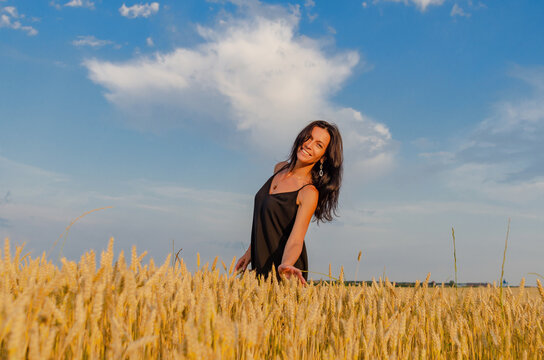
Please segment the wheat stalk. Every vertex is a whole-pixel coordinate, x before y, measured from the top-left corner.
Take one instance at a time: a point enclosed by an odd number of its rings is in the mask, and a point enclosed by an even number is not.
[[[518,297],[508,289],[503,299],[504,314],[500,314],[499,287],[493,287],[464,291],[442,287],[428,288],[429,275],[414,288],[398,288],[386,276],[357,288],[342,283],[343,269],[335,283],[319,283],[304,287],[295,278],[279,282],[273,273],[265,282],[246,272],[241,276],[231,276],[235,258],[228,273],[214,271],[219,259],[195,272],[188,271],[182,260],[171,262],[171,253],[161,265],[150,259],[148,264],[142,264],[143,255],[133,249],[129,265],[121,251],[114,264],[113,238],[101,257],[100,265],[96,269],[94,252],[85,253],[78,263],[63,258],[60,268],[40,257],[23,256],[22,247],[17,247],[12,257],[9,241],[5,242],[0,262],[0,358],[131,358],[219,358],[223,359],[252,358],[285,358],[289,356],[302,359],[337,358],[361,359],[392,358],[521,358],[540,352],[544,343],[544,333],[537,331],[544,316],[544,290],[539,279],[536,288],[525,288],[523,279]],[[228,267],[221,261],[226,272]]]

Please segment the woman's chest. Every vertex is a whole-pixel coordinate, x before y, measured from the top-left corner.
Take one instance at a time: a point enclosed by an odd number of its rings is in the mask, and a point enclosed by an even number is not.
[[[269,194],[265,186],[255,195],[255,212],[259,213],[262,216],[272,217],[277,220],[288,223],[292,221],[296,215],[298,207],[296,203],[297,197],[297,192],[273,194]]]

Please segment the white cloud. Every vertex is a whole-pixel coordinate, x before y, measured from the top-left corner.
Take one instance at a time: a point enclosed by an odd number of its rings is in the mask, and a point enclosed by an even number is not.
[[[56,0],[51,0],[49,3],[49,5],[53,7],[58,10],[59,10],[63,7],[58,3],[57,4]]]
[[[123,3],[123,4],[119,9],[120,14],[125,17],[131,18],[144,17],[146,18],[158,12],[159,10],[159,2],[151,2],[153,3],[138,4],[128,7]]]
[[[458,4],[454,4],[451,10],[450,15],[450,16],[455,17],[453,16],[470,17],[471,15],[470,13],[466,13]]]
[[[369,202],[365,203],[366,208],[361,208],[358,206],[354,208],[346,207],[342,209],[340,219],[344,225],[352,227],[366,228],[370,227],[374,230],[386,232],[391,230],[391,225],[401,217],[406,216],[421,216],[421,218],[432,215],[445,215],[455,213],[476,217],[477,216],[501,216],[505,219],[509,216],[531,220],[539,220],[544,213],[544,211],[535,212],[529,209],[513,208],[509,206],[495,204],[470,199],[465,201],[457,200],[445,200],[441,201],[433,200],[417,200],[410,202],[395,202],[391,203],[383,202]]]
[[[472,9],[488,8],[486,7],[488,6],[484,3],[480,1],[477,2],[477,4],[473,4],[475,3],[471,0],[468,0],[468,6]]]
[[[3,11],[10,15],[11,17],[15,18],[19,18],[19,16],[16,8],[12,6],[7,6],[3,8]]]
[[[495,104],[492,114],[475,128],[456,155],[460,161],[487,164],[511,164],[511,172],[505,175],[505,181],[530,179],[536,176],[544,176],[544,144],[541,140],[544,136],[544,67],[539,68],[519,68],[512,74],[530,86],[530,94],[514,100],[506,100]]]
[[[315,1],[311,0],[306,0],[304,4],[304,6],[306,9],[307,15],[310,22],[313,22],[318,16],[318,14],[316,13],[311,13],[311,10],[314,6],[315,8]]]
[[[77,259],[83,251],[99,250],[102,244],[106,244],[110,236],[115,236],[117,252],[120,248],[130,252],[131,245],[138,245],[139,249],[148,250],[155,259],[162,259],[171,249],[171,239],[176,239],[176,245],[184,249],[182,255],[192,264],[198,251],[205,257],[219,255],[227,262],[248,246],[248,234],[250,230],[252,195],[210,189],[190,187],[171,183],[135,179],[122,184],[123,191],[104,190],[100,191],[80,187],[81,183],[69,176],[11,160],[0,155],[0,238],[9,237],[12,242],[26,242],[26,250],[32,250],[34,256],[48,250],[73,219],[90,210],[110,206],[114,208],[93,213],[81,219],[72,227],[64,252],[71,259]],[[229,249],[228,256],[224,256],[225,247]]]
[[[94,48],[101,47],[107,45],[114,44],[112,41],[108,40],[104,40],[98,39],[94,36],[78,36],[77,39],[72,41],[72,44],[79,47],[83,46],[87,46],[94,47]]]
[[[153,47],[154,46],[154,42],[152,38],[153,37],[147,37],[146,39],[146,43],[149,47]]]
[[[346,160],[362,164],[372,163],[376,168],[387,169],[394,158],[393,142],[388,128],[365,116],[355,109],[338,106],[329,100],[360,62],[360,55],[354,51],[331,53],[318,41],[295,33],[301,16],[278,6],[269,6],[254,2],[247,2],[245,17],[221,19],[214,28],[197,27],[205,42],[193,48],[180,48],[168,53],[158,53],[148,57],[137,57],[130,61],[120,63],[91,59],[84,61],[91,79],[107,89],[106,98],[127,111],[140,112],[143,106],[178,109],[178,119],[200,125],[221,123],[228,128],[233,128],[248,138],[253,147],[266,153],[278,154],[278,149],[288,149],[297,132],[311,120],[321,118],[338,123],[345,140]]]
[[[9,177],[15,179],[16,177],[12,173],[20,174],[24,174],[24,177],[21,177],[18,183],[24,185],[26,180],[30,180],[38,177],[42,179],[46,179],[46,183],[60,183],[68,181],[70,179],[68,177],[62,174],[50,171],[37,167],[14,161],[0,155],[0,169],[4,175],[3,178],[5,180]]]
[[[374,4],[375,3],[383,1],[394,2],[398,3],[401,2],[405,4],[406,5],[412,4],[414,5],[422,12],[426,11],[427,7],[432,6],[436,6],[444,4],[444,0],[374,0]]]
[[[462,145],[456,149],[434,153],[420,154],[430,161],[442,164],[444,168],[443,182],[460,193],[495,201],[503,201],[511,203],[532,203],[544,195],[544,133],[544,68],[517,68],[512,74],[527,84],[530,88],[527,94],[514,100],[504,100],[494,105],[491,114],[477,125],[465,138],[455,140]]]
[[[540,176],[525,180],[513,182],[505,182],[504,179],[515,165],[511,164],[484,164],[466,163],[460,164],[444,172],[442,176],[442,181],[450,188],[465,196],[470,196],[481,201],[487,201],[491,200],[498,203],[517,204],[523,206],[530,206],[531,202],[540,204],[541,200],[544,196],[544,176]]]
[[[94,9],[94,2],[89,0],[71,0],[68,2],[63,6],[70,7],[82,7],[87,8]]]
[[[373,4],[384,2],[389,2],[402,3],[405,5],[413,5],[417,7],[421,12],[425,12],[428,7],[435,6],[441,6],[446,2],[443,0],[373,0]],[[452,8],[450,12],[450,16],[455,17],[453,16],[469,17],[472,15],[467,12],[456,3],[455,3]],[[468,7],[472,10],[477,10],[482,8],[486,8],[487,6],[481,2],[478,2],[475,6],[472,1],[468,0]],[[366,8],[368,5],[367,1],[362,3],[363,8]]]
[[[34,36],[38,34],[37,30],[31,26],[26,25],[22,25],[20,19],[22,19],[26,16],[23,14],[19,14],[17,10],[14,6],[8,6],[4,7],[0,7],[0,28],[4,27],[22,31],[26,32],[30,36]]]

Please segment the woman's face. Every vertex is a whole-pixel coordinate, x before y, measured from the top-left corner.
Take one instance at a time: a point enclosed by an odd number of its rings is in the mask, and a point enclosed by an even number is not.
[[[325,153],[328,145],[330,141],[330,136],[327,130],[319,127],[318,126],[314,126],[311,132],[310,136],[299,148],[297,152],[297,156],[298,160],[304,163],[315,163],[320,160]]]

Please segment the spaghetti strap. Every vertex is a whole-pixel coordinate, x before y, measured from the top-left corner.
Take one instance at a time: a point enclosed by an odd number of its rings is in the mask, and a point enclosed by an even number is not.
[[[284,164],[278,171],[277,171],[269,178],[270,182],[276,175],[287,167],[288,167],[289,163]]]
[[[282,171],[289,166],[289,163],[287,163],[284,165],[277,171],[271,176],[267,182],[272,182],[274,178],[278,173]],[[309,183],[304,185],[298,189],[297,190],[280,193],[275,193],[278,194],[282,194],[297,193],[306,186],[309,185],[313,185],[313,183]],[[271,185],[273,184],[270,183],[269,187],[268,185],[268,194],[271,195],[275,195],[270,193]]]
[[[297,190],[297,193],[299,191],[306,186],[311,185],[313,185],[313,183],[309,183],[302,186],[302,187]]]

